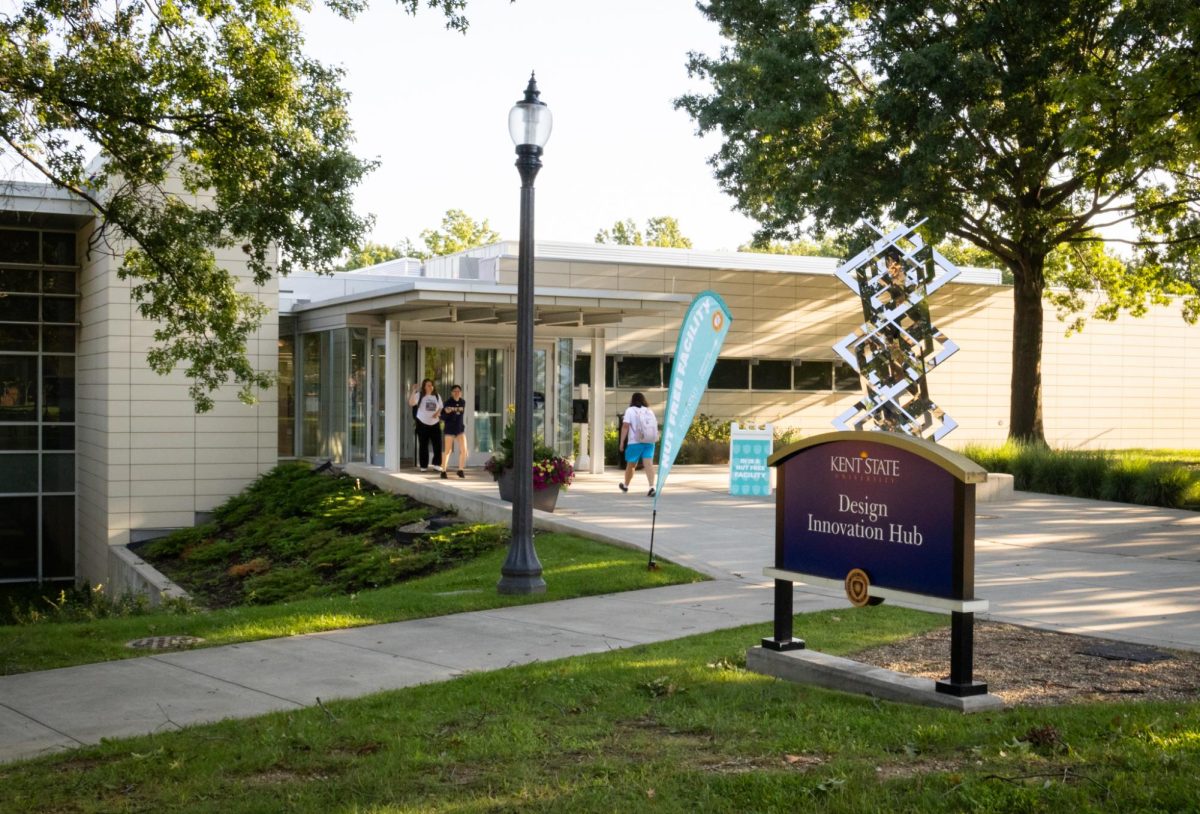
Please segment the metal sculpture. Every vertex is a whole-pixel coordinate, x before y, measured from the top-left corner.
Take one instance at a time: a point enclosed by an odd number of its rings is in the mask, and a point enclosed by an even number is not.
[[[927,297],[960,274],[959,270],[915,232],[922,222],[913,227],[902,225],[886,235],[872,223],[865,224],[880,236],[873,244],[837,269],[836,275],[861,298],[865,323],[834,346],[835,352],[860,374],[866,391],[862,399],[832,422],[837,429],[886,430],[937,441],[957,427],[957,423],[930,399],[925,375],[956,352],[959,348],[931,323]]]

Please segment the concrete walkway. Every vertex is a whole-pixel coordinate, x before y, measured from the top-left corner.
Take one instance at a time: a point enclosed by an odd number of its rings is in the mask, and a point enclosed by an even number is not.
[[[0,678],[0,761],[29,757],[110,738],[168,730],[190,724],[303,707],[325,700],[449,679],[463,673],[620,648],[771,619],[772,591],[760,572],[773,553],[773,502],[725,494],[721,467],[677,468],[660,502],[655,541],[656,554],[715,576],[713,582],[443,617],[112,662]],[[991,618],[1156,645],[1200,650],[1200,514],[1019,493],[1011,502],[980,504],[977,521],[977,595],[992,602]],[[562,496],[556,514],[538,516],[539,527],[586,530],[623,544],[643,547],[649,542],[650,504],[643,487],[619,494],[615,474],[582,477]],[[417,474],[389,475],[362,467],[356,474],[485,516],[505,516],[490,478],[475,472],[467,481],[441,481]],[[798,585],[796,612],[847,605],[844,597]]]

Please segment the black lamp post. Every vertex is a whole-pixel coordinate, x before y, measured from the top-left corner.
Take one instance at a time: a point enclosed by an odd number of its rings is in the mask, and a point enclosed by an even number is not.
[[[523,98],[509,113],[509,132],[516,146],[517,165],[522,182],[518,266],[518,291],[516,365],[516,405],[513,462],[515,478],[510,546],[497,589],[502,594],[525,594],[545,592],[546,586],[533,542],[532,493],[533,435],[534,271],[534,180],[542,165],[540,157],[552,128],[552,117],[549,109],[540,99],[535,79],[532,73]]]

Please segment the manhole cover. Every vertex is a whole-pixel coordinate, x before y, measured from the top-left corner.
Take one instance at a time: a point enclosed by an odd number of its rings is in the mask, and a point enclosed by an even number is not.
[[[1148,647],[1118,642],[1116,643],[1099,643],[1087,646],[1077,651],[1079,654],[1098,657],[1113,660],[1122,660],[1140,663],[1150,663],[1173,659],[1171,654]]]
[[[160,650],[191,647],[203,642],[203,638],[183,635],[169,635],[167,636],[155,636],[136,639],[126,643],[127,647],[135,649]]]

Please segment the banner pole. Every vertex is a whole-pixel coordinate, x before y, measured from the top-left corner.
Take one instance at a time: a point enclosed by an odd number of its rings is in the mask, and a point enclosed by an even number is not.
[[[656,570],[658,566],[653,557],[653,548],[657,511],[655,507],[652,514],[652,526],[650,540],[649,557],[647,566],[648,570]]]

